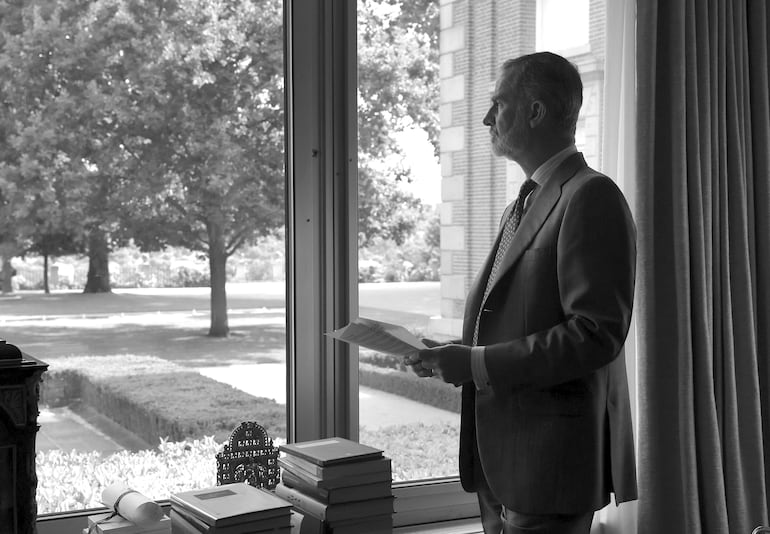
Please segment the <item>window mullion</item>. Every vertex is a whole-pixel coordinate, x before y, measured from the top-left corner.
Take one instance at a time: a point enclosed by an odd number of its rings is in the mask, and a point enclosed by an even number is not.
[[[288,436],[289,441],[301,441],[334,435],[356,438],[358,425],[357,394],[357,355],[349,347],[329,339],[324,333],[347,323],[357,312],[356,224],[355,209],[356,202],[355,55],[355,2],[293,0],[286,3],[287,187],[287,370],[289,383]]]

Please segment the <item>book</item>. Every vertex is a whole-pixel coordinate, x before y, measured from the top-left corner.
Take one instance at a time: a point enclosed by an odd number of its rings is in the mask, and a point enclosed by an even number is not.
[[[208,525],[217,527],[252,522],[257,520],[290,515],[291,504],[262,488],[255,488],[245,483],[234,483],[197,490],[187,491],[170,495],[170,500],[173,508],[185,510]]]
[[[391,514],[394,510],[392,496],[384,497],[362,501],[354,501],[336,504],[329,504],[318,500],[293,488],[286,486],[281,482],[275,488],[276,495],[290,502],[300,511],[323,521],[331,522],[357,518],[362,518],[377,515]]]
[[[292,510],[292,520],[291,524],[292,528],[292,534],[325,534],[325,523],[318,519],[295,510]]]
[[[269,531],[271,529],[291,527],[291,518],[290,514],[270,518],[266,518],[250,522],[224,526],[215,526],[209,525],[186,510],[177,508],[173,504],[170,513],[172,521],[175,521],[188,523],[199,532],[204,532],[212,534],[250,534],[253,532]]]
[[[365,500],[380,497],[388,496],[392,494],[391,480],[390,479],[379,482],[328,489],[320,488],[308,483],[304,480],[296,475],[291,471],[284,469],[281,478],[284,485],[292,487],[321,501],[331,504],[360,500]]]
[[[209,534],[210,532],[208,525],[195,522],[189,520],[185,517],[180,515],[172,508],[169,513],[172,522],[171,527],[171,534]]]
[[[164,515],[159,522],[141,526],[118,515],[115,516],[111,513],[102,513],[88,516],[88,528],[95,534],[169,534],[171,522],[169,517]]]
[[[290,472],[310,485],[317,488],[330,489],[368,484],[377,482],[390,481],[392,476],[390,471],[385,471],[352,475],[344,477],[328,479],[323,479],[296,467],[286,458],[279,458],[278,463],[284,470]]]
[[[303,470],[312,475],[326,480],[355,475],[360,475],[377,472],[391,472],[391,462],[390,458],[379,458],[372,460],[366,460],[322,466],[318,465],[296,456],[284,456],[284,463]]]
[[[171,534],[220,534],[224,531],[216,527],[208,527],[204,524],[201,531],[199,524],[189,520],[180,514],[175,514],[172,508],[171,515],[172,519],[171,528]],[[238,526],[238,530],[232,531],[241,534],[292,534],[292,529],[291,525],[287,526],[263,529],[260,523],[246,524]]]
[[[281,445],[278,450],[289,456],[295,456],[320,466],[325,466],[359,460],[381,458],[383,454],[383,450],[340,437],[322,439]]]
[[[392,534],[393,524],[392,514],[383,515],[333,523],[328,524],[329,530],[335,534]]]

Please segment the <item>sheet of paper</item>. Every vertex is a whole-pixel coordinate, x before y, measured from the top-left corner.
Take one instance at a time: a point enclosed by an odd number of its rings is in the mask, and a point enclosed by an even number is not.
[[[356,344],[373,350],[410,358],[414,356],[416,352],[427,347],[415,336],[401,326],[366,318],[357,318],[346,326],[328,333],[329,336],[344,342]]]

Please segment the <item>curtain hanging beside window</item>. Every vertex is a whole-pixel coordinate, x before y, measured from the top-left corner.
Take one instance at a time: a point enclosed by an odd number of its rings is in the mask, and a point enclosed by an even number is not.
[[[768,521],[768,499],[770,424],[770,276],[770,108],[768,92],[770,6],[763,0],[713,0],[706,2],[679,0],[638,0],[637,52],[638,72],[638,151],[636,209],[639,240],[637,319],[639,346],[639,534],[686,532],[743,534]]]

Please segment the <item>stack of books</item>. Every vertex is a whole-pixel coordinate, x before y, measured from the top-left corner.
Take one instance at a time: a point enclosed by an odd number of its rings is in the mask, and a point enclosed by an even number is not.
[[[171,522],[169,517],[164,515],[161,520],[156,523],[141,526],[118,515],[114,515],[110,512],[88,516],[88,528],[82,530],[83,534],[171,534]]]
[[[255,488],[245,483],[232,483],[205,489],[172,494],[170,498],[171,505],[170,514],[172,534],[291,534],[291,504],[268,491],[260,488]]]
[[[282,445],[278,448],[282,454],[277,461],[282,469],[281,481],[275,488],[276,495],[292,503],[299,512],[303,514],[302,532],[314,532],[307,525],[307,521],[315,521],[320,527],[315,531],[330,534],[383,534],[392,532],[393,497],[391,487],[391,460],[383,455],[382,450],[339,437]]]

